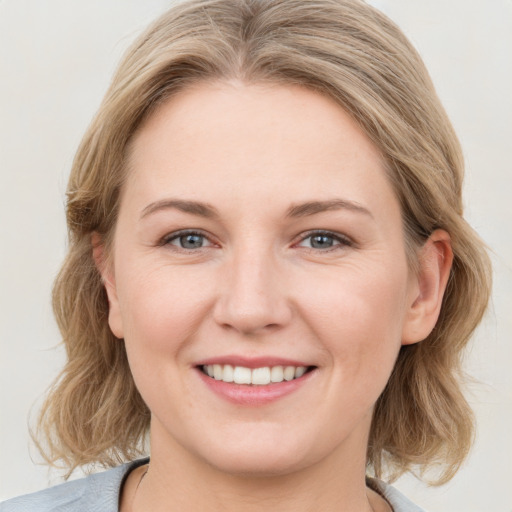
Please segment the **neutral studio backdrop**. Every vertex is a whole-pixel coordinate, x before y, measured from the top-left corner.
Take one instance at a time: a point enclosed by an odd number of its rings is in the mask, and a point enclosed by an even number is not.
[[[145,25],[173,3],[167,0],[0,0],[0,461],[0,500],[58,483],[58,475],[35,463],[41,461],[28,436],[29,413],[33,418],[42,395],[64,360],[50,306],[50,288],[65,251],[64,192],[73,154],[106,89],[114,69],[123,51]],[[512,188],[512,0],[376,0],[372,2],[397,22],[411,39],[424,58],[446,108],[462,141],[467,162],[465,197],[467,217],[491,248],[496,277],[492,305],[468,352],[467,369],[476,380],[468,392],[478,418],[478,438],[471,457],[451,483],[441,488],[428,488],[412,478],[403,478],[397,484],[411,499],[432,512],[512,512],[512,495],[509,482],[512,471]]]

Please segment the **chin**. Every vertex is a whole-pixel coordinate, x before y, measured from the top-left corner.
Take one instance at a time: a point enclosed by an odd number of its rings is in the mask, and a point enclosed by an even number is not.
[[[219,471],[225,473],[233,475],[257,477],[262,478],[288,475],[309,466],[307,462],[294,455],[294,456],[283,454],[276,456],[276,454],[262,454],[259,449],[257,453],[251,453],[227,455],[218,459],[210,456],[206,460],[207,463]]]
[[[304,450],[304,444],[287,440],[273,438],[266,440],[256,436],[248,446],[246,438],[244,443],[231,443],[219,446],[211,445],[205,450],[198,454],[207,464],[221,472],[236,475],[243,475],[259,477],[277,476],[290,474],[305,468],[323,458],[322,454],[311,454]]]

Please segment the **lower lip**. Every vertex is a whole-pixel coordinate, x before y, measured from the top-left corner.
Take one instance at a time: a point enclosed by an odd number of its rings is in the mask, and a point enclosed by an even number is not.
[[[266,385],[248,385],[231,383],[227,383],[221,380],[216,380],[204,374],[200,369],[196,369],[203,382],[215,393],[230,402],[239,405],[253,406],[264,405],[278,400],[294,392],[304,385],[312,376],[316,371],[316,369],[311,370],[299,378],[288,381]]]

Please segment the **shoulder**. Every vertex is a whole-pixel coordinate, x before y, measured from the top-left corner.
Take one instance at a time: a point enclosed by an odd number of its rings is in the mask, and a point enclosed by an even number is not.
[[[125,464],[103,472],[90,475],[84,478],[64,483],[48,489],[8,500],[0,504],[0,512],[83,512],[87,511],[108,512],[118,512],[118,507],[120,490],[125,477],[135,468],[147,462],[146,458],[137,461]]]
[[[367,477],[366,481],[368,486],[386,499],[393,509],[393,512],[425,512],[425,511],[413,503],[398,490],[390,485],[378,479]]]

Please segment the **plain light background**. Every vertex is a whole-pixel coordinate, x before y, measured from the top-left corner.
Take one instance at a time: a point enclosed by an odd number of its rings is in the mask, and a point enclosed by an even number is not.
[[[50,288],[65,252],[64,192],[73,154],[106,89],[123,50],[148,23],[173,3],[166,0],[0,0],[0,461],[0,500],[58,483],[58,475],[35,463],[41,461],[28,436],[29,411],[34,418],[43,393],[65,359],[50,307]],[[442,488],[429,488],[410,477],[399,480],[398,485],[411,499],[432,512],[512,512],[512,495],[509,482],[512,474],[512,169],[512,0],[376,0],[372,2],[397,22],[411,39],[425,59],[441,98],[463,143],[467,164],[465,199],[467,217],[492,250],[495,273],[494,293],[491,308],[468,351],[467,370],[478,382],[472,385],[468,394],[478,416],[478,438],[471,457],[452,482]]]

